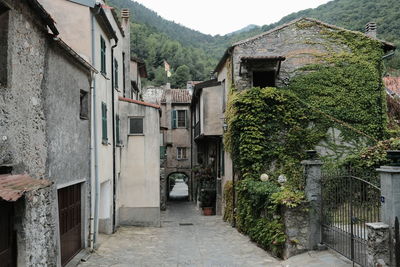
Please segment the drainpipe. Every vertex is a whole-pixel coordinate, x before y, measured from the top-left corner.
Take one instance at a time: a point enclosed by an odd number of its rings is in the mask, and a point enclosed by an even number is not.
[[[112,146],[113,154],[113,220],[112,225],[113,233],[115,233],[116,227],[116,155],[115,124],[115,90],[114,79],[115,81],[114,72],[114,49],[117,45],[119,40],[115,40],[114,39],[115,43],[111,48],[111,63],[112,69],[111,73],[112,93],[112,130],[113,128],[112,134],[113,132],[112,138],[113,142]]]
[[[98,138],[96,128],[97,130],[97,119],[96,96],[96,81],[95,77],[92,78],[91,93],[91,125],[91,135],[94,139],[91,141],[92,155],[91,155],[94,160],[92,160],[91,187],[91,206],[90,227],[90,231],[89,235],[90,241],[90,249],[93,251],[95,244],[97,240],[98,226],[98,211],[99,193],[100,187],[99,183],[98,162]],[[92,14],[91,19],[91,38],[92,42],[91,46],[92,54],[92,64],[95,65],[95,23],[94,19],[95,14]],[[99,8],[95,12],[99,13]]]

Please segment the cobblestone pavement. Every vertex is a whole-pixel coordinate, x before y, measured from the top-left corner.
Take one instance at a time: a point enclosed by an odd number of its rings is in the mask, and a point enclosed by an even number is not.
[[[321,266],[325,267],[332,266],[338,267],[351,266],[349,262],[328,251],[320,252],[312,252],[297,256],[285,261],[281,261],[273,257],[250,241],[247,237],[239,233],[227,223],[223,222],[220,216],[202,216],[193,204],[189,202],[173,202],[168,205],[167,211],[162,214],[162,228],[121,227],[113,236],[102,236],[101,247],[84,263],[79,266],[116,266],[120,267],[127,266],[173,266],[177,267],[186,266],[234,267],[251,266],[282,266],[286,267],[299,266]]]

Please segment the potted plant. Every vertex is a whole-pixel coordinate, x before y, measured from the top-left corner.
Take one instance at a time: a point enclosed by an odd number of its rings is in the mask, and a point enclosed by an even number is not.
[[[216,190],[214,189],[208,188],[210,189],[204,188],[202,190],[201,188],[200,197],[201,207],[203,211],[203,215],[208,216],[213,215],[214,213],[213,207],[215,203],[216,195]]]

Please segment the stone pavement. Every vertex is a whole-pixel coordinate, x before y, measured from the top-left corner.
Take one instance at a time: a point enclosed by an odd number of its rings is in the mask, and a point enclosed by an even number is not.
[[[195,266],[225,267],[258,266],[283,266],[287,267],[298,266],[311,266],[336,267],[353,266],[350,262],[329,251],[306,253],[292,258],[286,261],[281,261],[273,257],[250,241],[247,237],[239,233],[227,223],[223,222],[220,216],[202,216],[193,203],[187,202],[169,202],[167,211],[162,214],[162,228],[121,227],[113,236],[102,236],[101,247],[85,262],[78,266],[116,266],[120,267],[127,266],[164,266],[168,267]]]

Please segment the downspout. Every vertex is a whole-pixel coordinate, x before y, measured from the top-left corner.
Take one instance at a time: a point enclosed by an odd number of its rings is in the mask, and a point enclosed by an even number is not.
[[[190,194],[189,197],[189,201],[193,201],[193,175],[194,177],[193,172],[193,141],[194,137],[193,133],[194,131],[193,127],[194,128],[193,124],[195,123],[195,119],[193,119],[193,114],[194,114],[193,110],[193,106],[192,103],[190,108],[191,120],[190,134],[191,148],[191,164],[190,162],[191,169],[190,186],[190,191],[189,189]]]
[[[111,63],[112,69],[111,73],[112,93],[112,130],[113,128],[112,134],[113,132],[112,138],[113,142],[112,146],[113,154],[113,221],[112,225],[113,233],[115,233],[116,227],[116,153],[115,126],[115,90],[114,79],[115,81],[114,72],[114,49],[117,45],[118,44],[118,40],[114,39],[115,43],[111,48]]]
[[[96,80],[93,76],[91,90],[92,90],[91,99],[92,97],[91,105],[92,103],[91,114],[92,125],[91,130],[91,136],[93,136],[92,145],[92,154],[94,161],[92,161],[94,173],[92,171],[91,188],[91,205],[90,228],[90,248],[93,252],[97,239],[98,227],[98,219],[99,193],[100,187],[99,183],[98,162],[98,141],[97,130],[97,125],[96,92]],[[95,14],[92,14],[91,19],[91,38],[92,42],[91,46],[92,56],[92,65],[95,66],[95,23],[94,18]],[[95,12],[99,13],[99,8]]]

